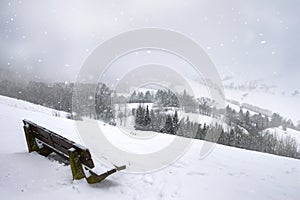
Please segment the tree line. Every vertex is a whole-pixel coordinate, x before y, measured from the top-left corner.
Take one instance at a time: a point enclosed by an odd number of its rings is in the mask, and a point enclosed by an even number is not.
[[[296,140],[289,136],[279,137],[268,132],[262,132],[263,129],[271,125],[276,127],[279,123],[277,114],[273,116],[271,120],[268,122],[266,117],[259,118],[255,115],[251,116],[249,112],[244,113],[241,111],[237,113],[229,107],[225,108],[231,112],[226,113],[230,118],[225,120],[231,124],[231,128],[225,129],[220,124],[208,125],[190,121],[188,117],[180,119],[178,115],[177,110],[172,114],[165,113],[158,110],[150,110],[148,106],[144,107],[139,105],[137,109],[133,109],[133,114],[135,118],[135,129],[139,130],[160,132],[175,135],[191,138],[210,141],[217,141],[217,143],[229,146],[245,149],[268,153],[283,156],[300,159],[300,153],[298,150],[298,144]]]
[[[18,99],[24,100],[29,102],[58,110],[64,111],[70,113],[76,112],[76,119],[80,119],[80,117],[85,116],[96,119],[100,119],[108,122],[115,119],[115,112],[113,102],[113,91],[106,86],[106,85],[102,83],[94,84],[76,84],[76,95],[74,95],[74,90],[75,86],[74,83],[47,83],[31,81],[26,83],[14,82],[6,80],[0,81],[0,95],[2,95]]]
[[[164,90],[160,89],[155,92],[146,91],[144,94],[144,92],[140,92],[134,91],[131,95],[129,101],[129,103],[153,103],[157,105],[159,107],[180,107],[188,113],[193,112],[193,113],[197,112],[198,107],[198,103],[191,95],[187,94],[186,90],[185,90],[181,93],[176,93],[170,90]]]

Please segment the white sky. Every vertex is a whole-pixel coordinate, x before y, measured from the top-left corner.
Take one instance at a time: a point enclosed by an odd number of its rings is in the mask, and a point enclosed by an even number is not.
[[[299,51],[300,19],[299,13],[300,1],[294,0],[283,1],[275,0],[252,0],[244,1],[234,0],[224,1],[208,0],[202,1],[196,0],[180,1],[176,0],[126,1],[122,0],[92,1],[54,1],[50,0],[42,1],[35,0],[17,1],[8,1],[2,0],[0,4],[0,66],[6,68],[44,80],[59,81],[74,81],[83,62],[91,52],[95,48],[105,40],[125,31],[146,27],[160,27],[175,30],[184,34],[193,39],[206,50],[217,67],[222,77],[232,76],[234,82],[240,82],[256,80],[263,80],[268,84],[275,84],[283,90],[292,91],[299,88],[300,83],[298,77],[300,73],[299,63],[300,59]]]

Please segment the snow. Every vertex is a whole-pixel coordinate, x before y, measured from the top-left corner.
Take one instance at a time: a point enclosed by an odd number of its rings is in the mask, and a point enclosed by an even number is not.
[[[288,135],[295,139],[296,139],[297,143],[300,144],[300,131],[295,130],[293,129],[287,128],[285,132],[282,127],[282,126],[274,128],[269,128],[263,131],[265,132],[269,132],[271,134],[275,135],[279,138],[288,136]]]
[[[266,109],[270,110],[274,113],[278,113],[282,116],[292,120],[295,123],[300,119],[298,110],[300,110],[299,103],[298,103],[300,98],[298,97],[284,96],[276,94],[272,94],[264,92],[256,91],[247,91],[247,92],[239,90],[234,90],[226,89],[225,93],[227,97],[229,97],[234,100],[238,101],[241,103],[246,103]],[[245,93],[247,93],[247,94],[245,98]]]
[[[290,119],[296,124],[300,119],[299,115],[300,105],[299,107],[300,96],[287,96],[289,95],[284,96],[280,94],[262,91],[256,89],[251,91],[247,90],[243,90],[224,88],[225,95],[225,99],[230,99],[239,102],[241,106],[243,103],[247,103],[251,105],[270,110],[274,113],[278,113],[285,118]],[[208,88],[204,85],[198,82],[193,80],[189,80],[189,84],[195,93],[196,98],[205,97],[211,98],[211,95],[209,93]]]
[[[37,199],[70,199],[74,200],[81,199],[129,199],[232,199],[267,199],[280,200],[285,199],[298,200],[300,196],[300,160],[287,158],[219,145],[204,159],[200,159],[199,154],[203,142],[198,140],[194,142],[184,156],[177,161],[165,168],[151,173],[133,174],[122,171],[114,174],[101,183],[90,185],[84,180],[72,181],[72,177],[70,167],[48,159],[35,153],[27,153],[27,148],[21,120],[25,118],[60,134],[69,139],[81,143],[74,127],[74,121],[63,118],[54,117],[48,109],[43,107],[21,101],[0,96],[0,157],[1,161],[0,170],[0,190],[1,198],[18,200]],[[130,141],[126,135],[114,131],[119,128],[99,123],[101,127],[105,127],[109,130],[107,134],[111,133],[111,139],[122,137],[122,142],[125,148]],[[174,137],[164,134],[158,134],[159,141],[148,140],[157,144],[153,145],[157,147]],[[105,166],[99,164],[98,169],[106,170]],[[137,150],[143,149],[143,145],[136,145]]]
[[[21,100],[19,100],[11,98],[5,96],[1,96],[0,100],[0,104],[4,104],[7,106],[18,108],[30,111],[42,113],[49,115],[57,115],[61,117],[66,118],[68,114],[69,113],[67,113],[63,111],[58,111],[53,109],[38,105],[34,104]]]
[[[148,106],[149,109],[151,110],[153,106],[153,103],[129,103],[127,108],[129,112],[130,111],[131,113],[131,110],[135,108],[136,110],[139,106],[140,105],[145,108]]]
[[[191,122],[195,122],[199,123],[203,125],[205,123],[206,125],[210,125],[212,124],[214,125],[217,121],[217,120],[209,116],[203,115],[201,115],[197,113],[190,113],[180,112],[177,114],[181,117],[185,117],[183,118],[187,119],[187,116]]]
[[[267,42],[264,40],[263,40],[259,43],[264,44]]]
[[[250,115],[260,114],[256,112],[248,109],[244,108],[232,103],[226,102],[226,107],[227,105],[238,113],[242,108],[243,113],[246,113],[248,110]]]
[[[133,132],[135,137],[130,136],[130,134],[124,134],[120,128],[113,126],[108,126],[110,125],[103,126],[103,122],[98,124],[100,126],[106,137],[110,142],[110,143],[127,152],[141,154],[147,154],[159,151],[160,150],[167,146],[174,140],[174,135],[173,137],[169,135],[163,134],[159,134],[155,132],[149,131],[141,131],[135,130],[130,132]],[[157,136],[155,137],[152,136]]]

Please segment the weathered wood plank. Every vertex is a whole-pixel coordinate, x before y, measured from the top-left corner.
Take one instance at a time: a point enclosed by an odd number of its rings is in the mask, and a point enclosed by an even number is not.
[[[69,157],[69,149],[72,148],[76,149],[76,150],[80,156],[80,160],[82,164],[86,165],[87,167],[91,168],[95,167],[90,153],[88,149],[70,140],[51,131],[32,122],[27,120],[23,120],[24,125],[29,131],[33,136],[35,138],[47,146],[51,148],[57,153],[65,157]]]

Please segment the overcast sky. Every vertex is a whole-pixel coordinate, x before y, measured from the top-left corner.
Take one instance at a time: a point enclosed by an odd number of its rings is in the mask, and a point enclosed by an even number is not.
[[[29,74],[37,80],[58,81],[74,81],[83,62],[94,49],[105,40],[125,31],[146,27],[157,27],[175,30],[195,40],[208,53],[222,77],[232,76],[234,82],[241,82],[255,80],[261,80],[269,84],[275,84],[279,87],[291,91],[300,88],[300,61],[300,25],[300,1],[294,0],[238,0],[228,0],[224,1],[208,0],[203,1],[197,0],[174,0],[128,1],[124,0],[90,1],[62,1],[56,0],[40,1],[36,0],[16,1],[1,0],[0,5],[0,67],[10,69],[21,74]]]

